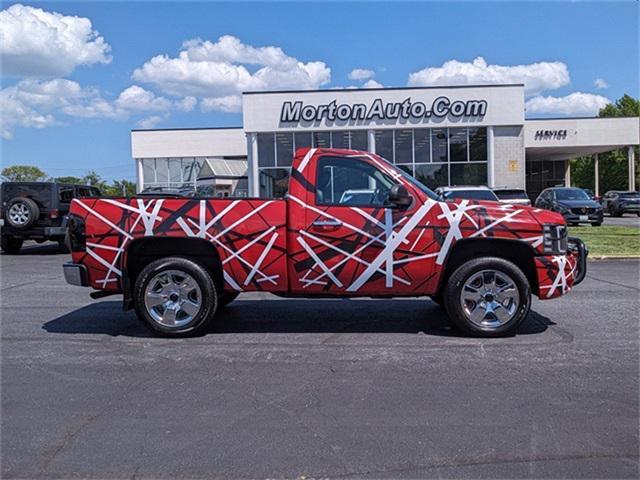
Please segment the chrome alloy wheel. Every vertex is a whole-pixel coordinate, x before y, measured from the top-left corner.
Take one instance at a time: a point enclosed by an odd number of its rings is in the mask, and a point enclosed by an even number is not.
[[[26,205],[19,202],[12,205],[9,210],[9,216],[12,222],[16,225],[25,225],[29,221],[30,217],[30,213]]]
[[[156,323],[166,327],[181,327],[192,321],[202,307],[202,294],[199,285],[191,275],[179,270],[168,270],[157,273],[149,282],[144,293],[144,298],[146,310]]]
[[[497,328],[509,322],[516,314],[520,305],[520,294],[515,282],[509,275],[503,272],[494,270],[483,270],[470,276],[465,282],[461,291],[460,300],[463,312],[470,321],[477,326],[485,328]]]

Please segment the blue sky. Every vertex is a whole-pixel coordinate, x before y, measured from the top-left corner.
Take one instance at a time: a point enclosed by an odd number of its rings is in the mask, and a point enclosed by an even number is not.
[[[607,100],[614,100],[627,93],[638,97],[638,2],[620,2],[566,2],[327,3],[281,3],[85,2],[3,3],[0,53],[3,57],[2,98],[2,165],[30,164],[39,166],[52,175],[82,175],[92,168],[107,179],[136,177],[130,153],[130,129],[141,127],[192,127],[242,125],[237,96],[242,89],[323,88],[371,85],[398,86],[444,83],[479,83],[492,79],[526,82],[528,117],[591,115]],[[84,17],[72,32],[59,29],[64,17]],[[182,42],[199,38],[186,47]],[[350,76],[354,69],[367,70]]]

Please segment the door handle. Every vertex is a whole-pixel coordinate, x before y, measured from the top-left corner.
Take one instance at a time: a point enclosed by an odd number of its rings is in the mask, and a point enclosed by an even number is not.
[[[312,224],[312,226],[317,227],[338,227],[342,225],[342,222],[338,220],[315,220]]]

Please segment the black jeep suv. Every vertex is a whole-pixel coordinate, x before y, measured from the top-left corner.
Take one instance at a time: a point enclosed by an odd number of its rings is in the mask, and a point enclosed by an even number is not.
[[[96,197],[101,195],[98,189],[91,186],[55,183],[51,182],[7,182],[0,184],[0,217],[3,221],[1,232],[1,247],[4,252],[12,254],[19,252],[24,240],[33,239],[39,243],[49,240],[57,241],[62,249],[64,246],[64,238],[66,231],[66,218],[72,198],[89,197]]]

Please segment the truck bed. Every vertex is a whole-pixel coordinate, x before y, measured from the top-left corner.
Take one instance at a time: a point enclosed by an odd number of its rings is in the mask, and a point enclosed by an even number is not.
[[[86,247],[84,252],[72,252],[73,262],[85,264],[88,268],[90,285],[96,289],[121,290],[124,260],[123,256],[132,243],[151,237],[188,237],[201,239],[215,246],[223,268],[224,289],[231,291],[285,291],[287,286],[286,241],[286,200],[245,199],[211,199],[154,197],[146,196],[138,198],[82,199],[73,201],[69,213],[82,219],[86,228]]]

